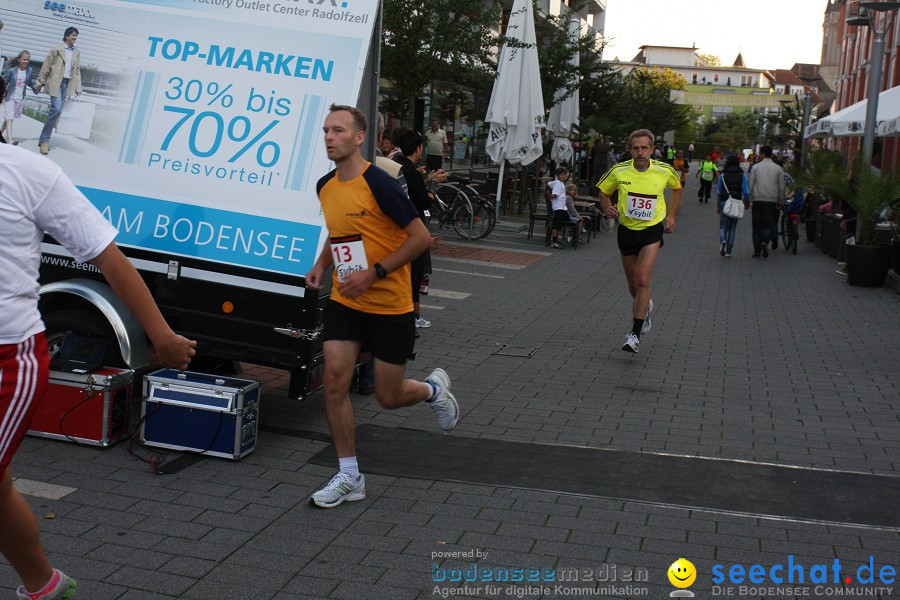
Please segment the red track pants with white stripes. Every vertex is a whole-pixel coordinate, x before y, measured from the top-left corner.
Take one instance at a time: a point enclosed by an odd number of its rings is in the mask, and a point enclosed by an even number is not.
[[[0,476],[4,473],[21,443],[47,388],[49,369],[49,358],[45,334],[41,332],[20,343],[0,345]]]

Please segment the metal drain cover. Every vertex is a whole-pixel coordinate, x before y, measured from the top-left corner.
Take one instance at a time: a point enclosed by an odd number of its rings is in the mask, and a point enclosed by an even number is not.
[[[533,348],[509,345],[503,345],[492,354],[496,355],[522,357],[529,358],[540,348]]]

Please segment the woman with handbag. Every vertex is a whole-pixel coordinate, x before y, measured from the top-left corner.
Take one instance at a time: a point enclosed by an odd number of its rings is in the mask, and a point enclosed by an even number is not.
[[[740,165],[739,157],[731,153],[727,158],[724,170],[719,178],[717,188],[718,203],[717,212],[720,216],[719,236],[720,240],[720,255],[727,258],[731,258],[737,224],[745,209],[749,207],[749,190],[747,178]]]

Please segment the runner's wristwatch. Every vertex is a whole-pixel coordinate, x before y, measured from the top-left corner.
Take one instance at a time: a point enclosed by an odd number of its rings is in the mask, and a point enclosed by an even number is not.
[[[387,272],[380,263],[375,263],[374,268],[376,275],[379,279],[383,279],[387,276]]]

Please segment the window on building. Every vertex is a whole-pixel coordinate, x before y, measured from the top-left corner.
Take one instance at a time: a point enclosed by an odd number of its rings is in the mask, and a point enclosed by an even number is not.
[[[743,87],[747,87],[752,85],[752,76],[748,75],[742,75],[741,78],[741,86]]]
[[[718,83],[719,81],[719,74],[717,73],[715,74],[713,79],[714,83]]]
[[[698,80],[698,74],[696,73],[692,73],[692,84],[697,84]]]
[[[729,114],[733,113],[733,107],[729,106],[712,106],[712,117],[714,120]]]

